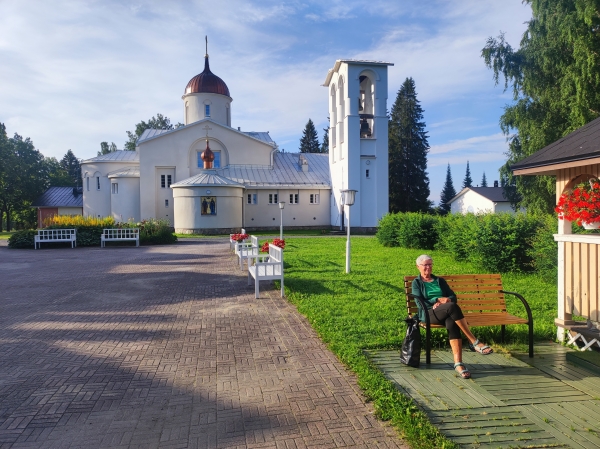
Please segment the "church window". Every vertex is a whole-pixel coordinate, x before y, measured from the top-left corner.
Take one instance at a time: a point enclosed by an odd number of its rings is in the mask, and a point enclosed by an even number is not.
[[[277,204],[278,202],[278,194],[274,193],[276,194],[269,194],[269,204]]]
[[[99,190],[100,190],[100,178],[98,175],[96,178],[96,189]]]
[[[165,199],[165,207],[169,207],[169,200],[167,199]]]
[[[111,186],[112,194],[118,194],[118,183],[111,183]]]
[[[210,117],[211,113],[210,115],[210,105],[206,104],[208,105],[205,105],[205,117]]]
[[[257,204],[257,194],[248,194],[247,197],[248,204]]]
[[[214,168],[221,168],[221,152],[219,151],[213,151],[214,156],[213,167]],[[197,154],[197,164],[198,168],[202,168],[204,167],[204,163],[201,156],[203,151],[198,151]]]
[[[161,188],[165,188],[166,186],[166,175],[162,174],[164,175],[161,175]]]
[[[169,175],[167,175],[167,188],[170,188],[172,181],[172,177],[169,173]]]
[[[366,178],[370,178],[370,172],[368,168],[366,171]]]
[[[294,193],[296,194],[290,194],[289,197],[290,198],[289,203],[292,204],[298,204],[298,200],[299,196],[298,193]]]
[[[310,204],[319,204],[320,202],[320,195],[318,194],[310,194]]]

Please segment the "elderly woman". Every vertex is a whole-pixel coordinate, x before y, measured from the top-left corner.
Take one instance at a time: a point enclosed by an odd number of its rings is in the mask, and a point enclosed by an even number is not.
[[[425,322],[425,313],[428,313],[431,324],[444,325],[448,332],[450,344],[454,358],[454,368],[463,379],[470,379],[470,372],[462,362],[462,341],[460,330],[464,333],[469,341],[471,350],[487,355],[493,352],[490,347],[480,342],[472,333],[460,308],[456,303],[457,298],[445,280],[432,274],[433,259],[428,255],[421,255],[415,261],[420,274],[412,283],[412,294],[421,298],[428,310],[423,310],[420,301],[416,301],[419,308],[419,320]]]

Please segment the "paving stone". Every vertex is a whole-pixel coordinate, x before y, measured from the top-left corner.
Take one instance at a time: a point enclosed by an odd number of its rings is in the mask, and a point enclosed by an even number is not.
[[[172,246],[96,248],[50,248],[36,251],[10,250],[0,243],[0,258],[27,268],[15,270],[1,263],[0,324],[0,449],[185,448],[295,449],[340,447],[358,448],[375,447],[398,448],[407,447],[387,425],[376,420],[357,386],[355,379],[320,340],[305,318],[274,289],[261,285],[261,299],[255,299],[245,273],[240,271],[224,239],[187,240]]]

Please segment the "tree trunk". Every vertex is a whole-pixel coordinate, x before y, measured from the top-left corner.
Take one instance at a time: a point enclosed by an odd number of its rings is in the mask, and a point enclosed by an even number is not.
[[[3,232],[3,212],[4,211],[0,210],[0,232]]]
[[[6,218],[6,229],[9,233],[11,230],[11,212],[10,208],[8,208],[5,210]]]

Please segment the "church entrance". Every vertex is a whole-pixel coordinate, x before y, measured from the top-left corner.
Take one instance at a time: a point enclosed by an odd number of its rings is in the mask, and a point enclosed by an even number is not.
[[[157,184],[157,192],[156,197],[157,201],[156,206],[156,219],[167,219],[173,226],[174,222],[173,192],[170,186],[175,182],[175,168],[160,168],[156,167]]]

